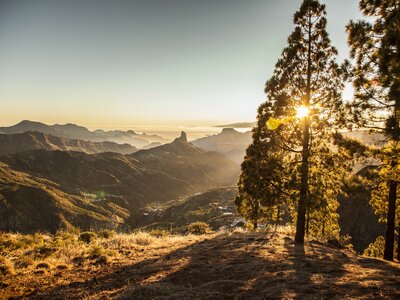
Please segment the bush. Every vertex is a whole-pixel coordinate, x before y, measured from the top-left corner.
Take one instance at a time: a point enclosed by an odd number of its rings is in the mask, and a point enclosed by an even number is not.
[[[368,248],[364,250],[363,255],[366,255],[371,257],[382,258],[384,254],[385,240],[386,239],[382,236],[378,236],[374,243],[369,244]],[[395,243],[394,251],[395,253],[397,252],[397,248],[398,246],[396,242]]]
[[[50,246],[45,245],[35,249],[36,256],[42,258],[46,258],[48,257],[57,251],[57,248],[49,245]]]
[[[97,238],[97,237],[96,233],[92,232],[87,231],[89,232],[84,232],[80,234],[79,239],[79,240],[84,242],[88,244],[93,240]]]
[[[93,246],[89,249],[88,254],[90,258],[90,259],[94,259],[98,258],[104,254],[105,253],[105,249],[101,246],[99,245],[95,245],[97,246]]]
[[[13,275],[15,270],[14,269],[14,265],[9,259],[2,257],[0,257],[0,275],[5,275],[3,276],[9,275]]]
[[[78,235],[80,233],[77,233],[69,231],[62,230],[58,230],[55,235],[55,239],[61,242],[62,241],[74,241]]]
[[[34,260],[29,256],[24,256],[20,258],[15,262],[15,267],[19,269],[27,268],[32,265],[34,264]]]
[[[137,245],[146,246],[152,244],[155,240],[156,239],[147,232],[143,232],[139,231],[128,237],[129,240],[133,243]]]
[[[211,233],[212,231],[208,224],[203,222],[194,222],[189,225],[187,229],[188,229],[188,233],[193,234],[199,235]]]
[[[106,239],[114,237],[116,233],[115,232],[115,231],[107,229],[106,229],[99,231],[97,235],[98,237]]]
[[[162,229],[153,229],[148,232],[151,236],[159,238],[164,237],[166,237],[170,235],[170,232],[168,230]]]
[[[49,269],[51,268],[50,264],[49,264],[45,262],[40,262],[42,263],[38,263],[36,266],[36,269]]]
[[[109,260],[107,256],[105,255],[101,255],[95,262],[94,264],[99,265],[105,265],[109,263]]]
[[[69,269],[69,266],[67,265],[68,264],[62,263],[56,266],[57,271],[58,270],[65,270]]]

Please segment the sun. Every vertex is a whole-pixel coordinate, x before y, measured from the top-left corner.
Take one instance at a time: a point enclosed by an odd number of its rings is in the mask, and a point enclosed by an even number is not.
[[[306,106],[299,106],[301,107],[297,108],[297,112],[296,117],[300,119],[305,117],[308,116],[310,111],[309,110]]]

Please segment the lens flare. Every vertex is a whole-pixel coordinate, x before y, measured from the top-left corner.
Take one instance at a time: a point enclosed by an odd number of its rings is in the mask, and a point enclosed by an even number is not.
[[[300,119],[305,117],[308,116],[310,111],[309,110],[306,106],[300,106],[297,110],[297,112],[296,117]]]

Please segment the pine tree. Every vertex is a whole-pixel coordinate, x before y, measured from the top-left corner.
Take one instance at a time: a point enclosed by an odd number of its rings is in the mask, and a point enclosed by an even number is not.
[[[252,224],[253,229],[257,228],[258,221],[262,219],[272,222],[279,222],[279,213],[274,213],[274,211],[278,212],[282,206],[282,200],[285,196],[283,184],[284,183],[283,152],[277,145],[277,132],[268,131],[265,125],[266,121],[270,118],[273,110],[273,103],[268,101],[259,107],[257,119],[257,125],[253,130],[253,141],[246,151],[246,156],[241,166],[242,172],[238,184],[238,195],[236,199],[236,204],[239,212],[248,221]],[[281,199],[279,204],[276,199]]]
[[[273,178],[266,189],[260,189],[259,192],[264,199],[268,199],[266,205],[283,205],[294,199],[300,199],[292,205],[297,207],[295,242],[303,243],[307,224],[308,229],[325,235],[338,230],[336,209],[337,205],[336,195],[339,191],[340,179],[348,169],[343,166],[344,157],[339,155],[338,151],[332,150],[333,134],[342,124],[343,119],[342,112],[341,91],[343,87],[343,72],[336,62],[337,51],[331,45],[326,29],[326,16],[325,7],[316,0],[304,0],[299,10],[294,17],[295,29],[288,39],[288,43],[276,65],[273,76],[266,84],[265,90],[267,101],[259,110],[257,127],[253,130],[253,144],[249,147],[246,159],[242,166],[241,189],[239,185],[239,197],[244,189],[251,187],[254,191],[268,178]],[[254,197],[262,207],[260,197]],[[256,186],[245,183],[256,181]],[[255,134],[262,131],[261,139]]]
[[[361,0],[359,4],[362,13],[366,16],[373,17],[372,22],[364,21],[351,22],[347,27],[348,35],[348,42],[351,49],[350,56],[355,61],[355,65],[352,69],[353,83],[355,90],[354,98],[349,107],[352,113],[352,120],[358,127],[367,128],[385,133],[391,141],[380,153],[383,164],[382,172],[386,172],[385,176],[388,180],[384,183],[387,188],[380,188],[380,192],[371,200],[376,203],[380,202],[385,203],[387,198],[386,235],[385,240],[384,259],[393,260],[395,228],[397,189],[398,184],[397,173],[399,166],[398,156],[393,155],[382,158],[385,153],[393,152],[399,147],[400,131],[400,7],[400,1],[396,0],[381,1],[377,0]],[[386,195],[382,195],[382,191],[387,191]],[[400,260],[400,249],[397,255]]]
[[[269,97],[274,98],[285,96],[288,100],[286,112],[293,115],[297,111],[303,114],[300,121],[285,125],[289,134],[283,138],[289,150],[295,153],[300,161],[299,198],[297,209],[297,220],[295,241],[303,244],[306,225],[306,215],[307,205],[311,209],[310,196],[310,187],[319,187],[318,182],[324,172],[323,168],[318,166],[318,156],[327,151],[330,153],[330,137],[335,127],[339,125],[341,118],[341,91],[343,87],[343,80],[342,71],[336,62],[337,50],[331,45],[326,28],[327,21],[325,7],[315,0],[304,0],[299,10],[294,17],[295,30],[288,39],[288,45],[283,51],[282,56],[277,63],[273,77],[267,84],[268,87],[274,85],[275,89],[271,88]],[[313,162],[315,169],[314,181],[310,184],[310,166]]]

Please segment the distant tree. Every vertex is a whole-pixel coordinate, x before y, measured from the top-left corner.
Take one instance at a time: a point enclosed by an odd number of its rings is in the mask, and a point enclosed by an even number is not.
[[[399,171],[400,103],[400,1],[396,0],[381,1],[377,0],[360,0],[359,5],[362,12],[365,16],[372,17],[369,21],[351,21],[347,27],[350,55],[354,62],[351,71],[355,93],[353,101],[349,104],[352,120],[356,127],[365,128],[384,133],[391,141],[380,151],[375,151],[383,165],[379,172],[383,180],[378,184],[379,189],[375,192],[371,202],[379,215],[385,210],[386,229],[384,259],[393,260],[395,228],[397,190],[400,177]],[[400,247],[397,255],[400,260]]]

